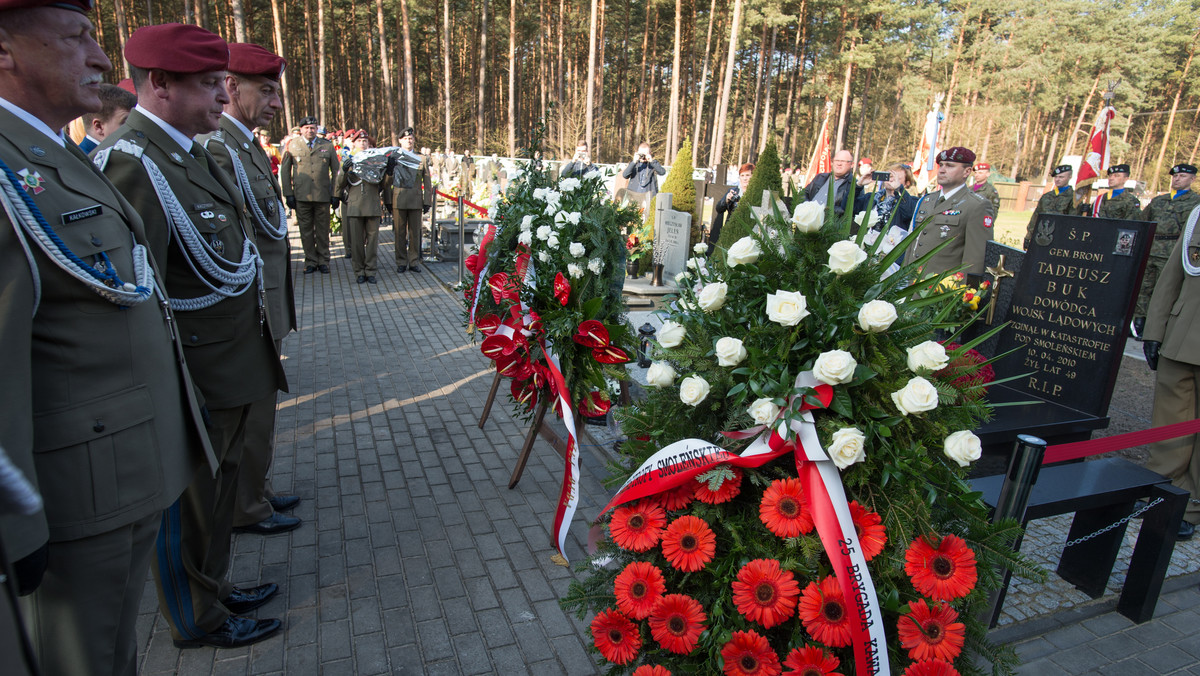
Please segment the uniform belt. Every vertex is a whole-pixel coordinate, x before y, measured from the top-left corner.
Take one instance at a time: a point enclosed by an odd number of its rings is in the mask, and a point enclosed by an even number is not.
[[[1173,241],[1179,239],[1179,234],[1156,234],[1153,239],[1157,241],[1160,240],[1166,241],[1168,240]]]

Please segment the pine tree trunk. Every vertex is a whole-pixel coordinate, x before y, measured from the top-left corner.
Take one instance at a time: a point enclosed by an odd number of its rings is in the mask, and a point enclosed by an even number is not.
[[[668,164],[673,164],[679,146],[680,102],[680,85],[681,49],[683,9],[682,0],[676,0],[675,7],[674,40],[671,86],[666,147],[663,156]]]
[[[850,103],[850,87],[853,69],[853,62],[848,59],[845,69],[842,94],[835,147],[835,152],[843,150],[845,123]],[[851,54],[853,53],[854,45],[852,41],[851,50]]]
[[[751,122],[750,148],[757,147],[762,109],[761,109],[764,85],[765,62],[767,58],[767,25],[764,21],[762,36],[760,40],[760,49],[756,67],[755,82],[755,94],[753,108],[753,116]],[[739,163],[741,160],[741,151],[739,151]]]
[[[317,25],[318,35],[318,48],[317,71],[318,75],[317,104],[318,118],[321,125],[327,124],[326,95],[326,53],[325,30],[325,0],[317,0],[318,12],[318,21]]]
[[[1028,85],[1027,99],[1018,128],[1018,136],[1016,142],[1011,177],[1013,181],[1018,180],[1021,156],[1025,138],[1028,134],[1028,122],[1036,88],[1036,84],[1032,82]]]
[[[860,103],[860,107],[859,118],[855,135],[854,154],[855,159],[861,157],[860,153],[861,149],[866,117],[867,103],[867,97],[871,89],[871,81],[873,76],[874,68],[867,71],[865,82],[863,86],[863,91]]]
[[[594,84],[596,68],[598,5],[598,0],[591,0],[590,5],[588,67],[586,82],[586,100],[585,121],[586,137],[590,145],[594,145]]]
[[[1181,96],[1187,82],[1187,75],[1195,53],[1195,42],[1197,34],[1190,45],[1188,56],[1168,118],[1167,124],[1155,165],[1154,173],[1150,182],[1150,188],[1152,192],[1157,190],[1159,180],[1166,150],[1172,131]]]
[[[693,160],[695,164],[700,165],[700,140],[706,91],[709,73],[709,67],[714,23],[716,22],[716,0],[711,1],[706,40],[703,57],[702,74],[698,83],[696,112],[694,120],[693,139]]]
[[[766,67],[764,97],[764,111],[760,139],[757,146],[752,146],[755,150],[756,155],[761,154],[764,150],[769,137],[774,127],[771,110],[773,97],[772,76],[772,68],[771,63],[776,50],[777,27],[772,27],[770,47],[768,53],[768,60]]]
[[[244,7],[242,0],[230,0],[230,6],[234,28],[234,34],[237,42],[242,43],[247,42],[246,20]]]
[[[712,164],[720,165],[726,128],[726,122],[733,79],[733,72],[742,15],[742,0],[734,0],[734,9],[730,32],[730,36],[725,75],[721,95],[721,101],[718,107],[713,143]]]
[[[557,83],[557,95],[559,115],[558,137],[559,155],[564,156],[566,151],[565,130],[565,110],[566,104],[565,91],[564,46],[565,41],[564,32],[565,0],[559,0],[558,24]]]
[[[597,62],[600,66],[596,70],[592,86],[595,92],[595,109],[594,118],[601,121],[601,125],[596,130],[595,134],[594,154],[598,157],[602,156],[605,140],[603,121],[606,119],[604,115],[604,81],[605,69],[601,66],[607,62],[605,55],[607,22],[606,0],[599,0],[598,4],[597,49]]]
[[[963,16],[959,31],[952,68],[950,83],[947,90],[946,101],[944,108],[944,118],[939,128],[938,141],[938,146],[942,148],[949,126],[951,109],[957,84],[959,66],[961,61],[966,28],[969,19],[970,3],[968,1],[963,11]]]
[[[1050,145],[1050,149],[1046,156],[1043,170],[1041,174],[1043,178],[1048,177],[1050,169],[1054,160],[1062,125],[1064,121],[1069,99],[1064,100],[1057,122],[1055,123],[1053,136]]]
[[[1066,145],[1064,154],[1073,154],[1073,149],[1075,140],[1079,133],[1086,117],[1087,112],[1090,107],[1090,102],[1097,89],[1100,78],[1100,74],[1098,73],[1080,111],[1079,115],[1073,128],[1072,133]]]
[[[398,139],[398,131],[396,125],[396,120],[393,85],[388,57],[383,8],[383,0],[376,0],[376,6],[378,37],[378,45],[387,114],[388,118],[387,125],[392,139]],[[378,131],[382,132],[383,128],[381,126]]]
[[[444,43],[443,68],[444,114],[444,124],[445,152],[449,154],[452,150],[452,102],[451,98],[452,76],[450,53],[451,49],[451,35],[450,4],[449,0],[443,0],[443,39]]]
[[[641,76],[638,92],[637,114],[634,133],[634,140],[646,137],[646,110],[648,106],[646,81],[647,65],[650,47],[650,23],[652,3],[647,2],[644,26],[642,53],[642,61],[640,70]]]
[[[508,128],[508,153],[510,157],[514,157],[516,153],[516,26],[517,0],[510,0],[508,66],[509,74],[507,110],[508,116],[507,124]]]
[[[293,127],[293,113],[294,105],[290,97],[289,77],[286,68],[280,78],[284,118],[287,129]],[[283,24],[280,17],[279,0],[271,0],[273,23],[274,42],[276,53],[284,57],[286,53],[283,40]]]
[[[122,0],[114,0],[114,13],[117,26],[118,37],[122,48],[127,43],[129,34],[127,21],[125,13],[124,5]],[[124,73],[126,78],[131,77],[128,62],[122,59]]]
[[[485,112],[487,88],[486,74],[487,70],[487,16],[489,0],[482,0],[479,58],[478,68],[476,122],[476,145],[475,152],[484,153],[485,133]]]

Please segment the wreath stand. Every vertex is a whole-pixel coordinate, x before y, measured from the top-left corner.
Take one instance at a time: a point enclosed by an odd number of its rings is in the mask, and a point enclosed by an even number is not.
[[[562,458],[566,459],[567,441],[548,425],[544,424],[550,400],[543,399],[538,405],[509,481],[509,489],[515,488],[522,476],[532,451],[534,443],[539,435],[545,439]],[[502,376],[497,372],[482,410],[478,426],[481,430],[487,421],[501,382]],[[576,412],[575,417],[576,430],[581,429],[582,420],[580,412]]]

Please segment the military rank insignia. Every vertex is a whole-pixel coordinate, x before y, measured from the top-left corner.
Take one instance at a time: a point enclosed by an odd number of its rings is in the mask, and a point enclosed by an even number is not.
[[[948,210],[941,213],[941,215],[950,216],[957,216],[963,213],[959,210]]]
[[[39,194],[45,190],[42,184],[44,180],[41,176],[39,172],[35,170],[31,172],[26,167],[17,172],[21,179],[23,184],[22,186],[27,192],[35,195]]]

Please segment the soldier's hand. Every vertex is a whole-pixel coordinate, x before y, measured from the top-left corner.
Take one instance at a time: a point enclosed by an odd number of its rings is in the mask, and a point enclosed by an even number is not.
[[[390,176],[393,174],[395,168],[397,163],[397,159],[395,155],[389,153],[385,170],[385,175]]]
[[[340,206],[341,200],[337,197],[331,197],[331,206],[334,211]]]
[[[1162,344],[1158,341],[1143,341],[1143,351],[1148,365],[1151,370],[1156,371],[1159,359],[1159,350]]]
[[[297,201],[294,195],[285,196],[285,202],[288,208],[292,210],[297,209]]]
[[[23,596],[33,593],[40,585],[48,565],[48,555],[49,551],[47,543],[25,557],[12,563],[12,571],[16,578],[19,595]]]
[[[347,157],[342,163],[341,167],[343,171],[348,171],[353,163],[352,158]]]

